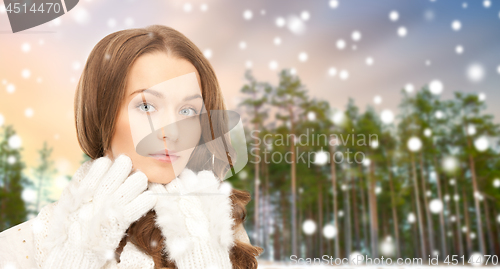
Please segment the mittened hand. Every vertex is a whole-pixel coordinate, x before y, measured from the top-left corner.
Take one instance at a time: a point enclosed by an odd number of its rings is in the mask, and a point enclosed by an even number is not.
[[[216,268],[232,268],[228,253],[234,244],[234,236],[232,228],[234,221],[231,215],[232,207],[230,196],[231,188],[228,183],[223,183],[210,171],[203,171],[196,173],[186,167],[180,175],[168,184],[149,183],[149,189],[159,196],[154,208],[157,215],[156,223],[160,228],[165,239],[165,249],[169,257],[180,269],[187,268],[205,268],[209,266],[216,266]]]
[[[148,180],[145,174],[139,171],[130,175],[132,167],[131,159],[125,155],[121,155],[113,163],[109,158],[105,157],[85,163],[77,172],[63,192],[54,210],[48,237],[44,245],[45,253],[49,253],[43,268],[101,268],[107,260],[114,258],[114,251],[125,234],[126,229],[135,221],[152,209],[158,196],[151,195],[149,191],[145,191],[148,185]],[[68,265],[75,263],[74,267]]]

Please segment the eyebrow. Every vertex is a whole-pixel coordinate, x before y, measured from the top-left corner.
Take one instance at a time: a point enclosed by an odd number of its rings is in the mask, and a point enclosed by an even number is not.
[[[161,93],[157,91],[150,89],[139,89],[130,94],[130,96],[131,96],[137,93],[141,93],[144,92],[149,93],[159,98],[164,98],[164,95]],[[199,94],[195,94],[184,98],[185,99],[182,101],[187,101],[192,100],[197,98],[201,98],[203,97]]]

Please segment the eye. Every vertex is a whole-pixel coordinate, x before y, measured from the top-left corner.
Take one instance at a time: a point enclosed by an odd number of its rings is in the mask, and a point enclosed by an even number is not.
[[[153,105],[146,103],[141,103],[138,107],[141,111],[146,112],[152,112],[156,111],[155,107]]]
[[[192,116],[197,114],[196,110],[195,110],[192,108],[185,108],[180,110],[179,114],[186,116]]]

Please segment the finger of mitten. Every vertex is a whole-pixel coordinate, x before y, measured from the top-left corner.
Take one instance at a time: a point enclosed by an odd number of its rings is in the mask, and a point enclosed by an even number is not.
[[[131,159],[126,155],[122,154],[116,159],[100,182],[95,193],[94,199],[99,199],[103,196],[108,195],[115,192],[119,186],[123,183],[130,173],[132,168],[132,163]]]
[[[94,192],[102,178],[106,173],[109,169],[112,163],[112,161],[107,157],[101,157],[93,162],[91,167],[84,179],[81,182],[80,186],[88,191]]]
[[[155,205],[157,201],[157,195],[150,191],[145,191],[138,196],[125,206],[124,210],[127,223],[132,223],[134,222],[147,213],[152,210]]]
[[[156,194],[162,194],[166,193],[165,185],[163,184],[151,182],[148,182],[148,190],[149,190]]]
[[[123,205],[129,203],[132,199],[136,198],[139,194],[145,191],[148,186],[148,179],[146,175],[141,171],[137,171],[132,175],[125,180],[125,181],[118,189],[113,195],[114,199],[118,200],[118,203]]]

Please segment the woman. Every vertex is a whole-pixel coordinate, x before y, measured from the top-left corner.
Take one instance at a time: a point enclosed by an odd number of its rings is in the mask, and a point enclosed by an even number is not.
[[[43,208],[36,218],[0,233],[0,266],[9,264],[23,268],[201,268],[212,266],[218,268],[257,268],[256,256],[262,253],[262,248],[251,245],[242,224],[246,215],[245,205],[251,200],[248,192],[223,188],[220,181],[231,167],[235,154],[230,145],[224,144],[223,150],[214,143],[217,134],[228,133],[225,124],[208,124],[211,117],[206,111],[223,111],[225,106],[214,71],[199,49],[181,33],[167,26],[153,25],[142,29],[131,29],[115,32],[102,39],[94,48],[89,56],[78,85],[75,100],[75,116],[78,141],[83,151],[92,159],[83,164],[75,174],[58,201]],[[177,195],[195,190],[217,195]],[[152,101],[163,93],[164,108]],[[165,146],[159,151],[151,151],[160,141]],[[156,119],[157,111],[169,116]],[[152,127],[146,134],[142,125]],[[200,97],[187,94],[198,91]]]

